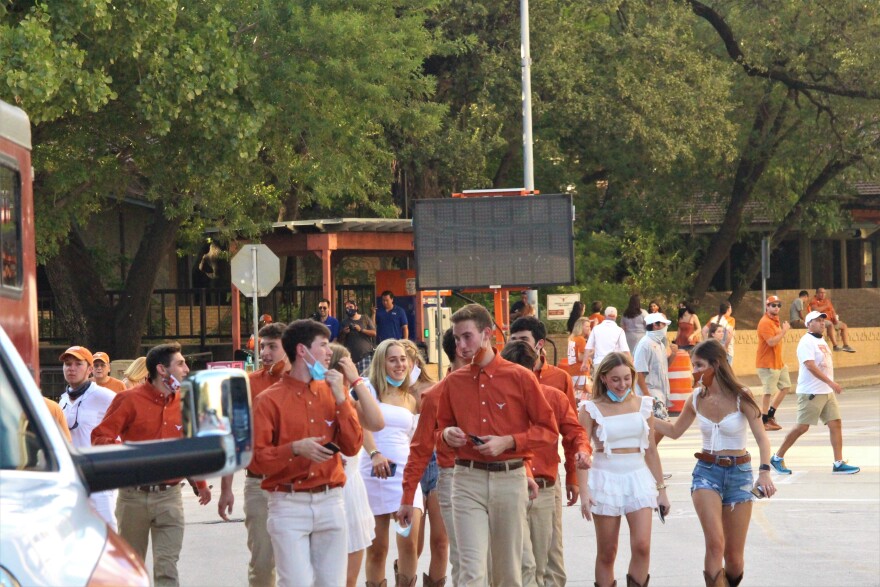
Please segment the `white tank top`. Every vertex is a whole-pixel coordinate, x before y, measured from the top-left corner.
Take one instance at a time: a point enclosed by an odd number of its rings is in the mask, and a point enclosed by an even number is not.
[[[740,411],[740,396],[737,397],[737,410],[726,415],[720,421],[716,423],[701,415],[697,407],[697,399],[700,392],[698,391],[693,394],[693,403],[696,414],[699,420],[703,450],[713,452],[725,450],[740,450],[745,448],[748,425],[748,421],[744,413]]]
[[[603,452],[608,456],[612,454],[612,449],[629,448],[639,448],[643,453],[649,445],[648,434],[650,430],[648,420],[653,412],[653,399],[651,395],[641,398],[640,411],[612,416],[603,416],[593,401],[583,401],[580,405],[581,409],[586,411],[594,421],[593,434],[594,438],[604,444]]]

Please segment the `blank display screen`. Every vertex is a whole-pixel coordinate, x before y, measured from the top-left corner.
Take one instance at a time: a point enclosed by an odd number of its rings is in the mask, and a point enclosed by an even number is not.
[[[413,218],[417,289],[454,289],[499,286],[505,287],[574,284],[572,201],[569,194],[531,196],[485,197],[415,200]]]

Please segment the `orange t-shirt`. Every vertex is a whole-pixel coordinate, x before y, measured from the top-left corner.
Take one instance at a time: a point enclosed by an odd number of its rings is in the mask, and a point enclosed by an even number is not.
[[[60,407],[58,403],[45,397],[44,399],[46,404],[59,429],[68,442],[72,442],[72,438],[67,420],[63,411]]]
[[[782,340],[772,347],[766,342],[768,339],[776,336],[782,332],[779,320],[778,318],[772,318],[766,313],[759,322],[757,331],[758,333],[758,349],[756,357],[756,368],[782,369],[784,365],[782,357]]]
[[[122,381],[113,377],[108,377],[104,383],[96,383],[100,386],[109,389],[115,393],[119,393],[125,391],[126,387]]]
[[[819,300],[814,296],[810,302],[810,310],[817,311],[826,314],[828,320],[830,320],[833,324],[837,325],[837,315],[831,301],[827,296],[824,300]]]
[[[604,314],[596,312],[590,315],[589,320],[591,328],[595,326],[604,321]]]

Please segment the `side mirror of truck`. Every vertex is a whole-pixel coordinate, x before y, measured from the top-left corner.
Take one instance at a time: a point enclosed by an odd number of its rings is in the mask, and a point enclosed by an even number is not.
[[[90,493],[124,487],[156,484],[171,479],[187,478],[198,479],[227,475],[248,465],[253,455],[253,433],[249,379],[245,372],[238,369],[220,369],[194,372],[181,383],[181,403],[184,438],[75,449],[71,449],[71,454]]]

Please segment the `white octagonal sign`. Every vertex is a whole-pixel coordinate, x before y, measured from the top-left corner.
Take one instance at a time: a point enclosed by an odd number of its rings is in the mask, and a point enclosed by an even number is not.
[[[231,259],[231,276],[232,282],[245,296],[253,296],[256,289],[256,295],[262,297],[267,295],[280,282],[280,259],[265,244],[247,244]]]

